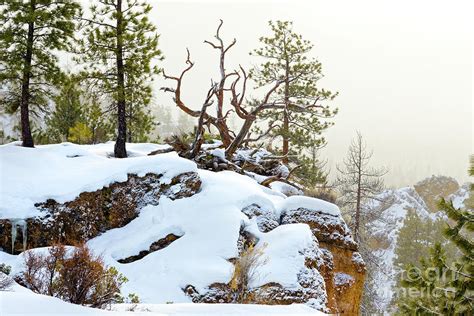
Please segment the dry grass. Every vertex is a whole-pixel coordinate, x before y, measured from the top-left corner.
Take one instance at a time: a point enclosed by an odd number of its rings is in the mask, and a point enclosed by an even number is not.
[[[233,276],[230,283],[230,286],[234,296],[234,301],[238,303],[251,303],[254,299],[250,287],[250,285],[260,277],[258,270],[261,266],[265,265],[268,261],[264,254],[265,245],[258,247],[253,246],[255,245],[251,245],[244,250],[236,261]]]

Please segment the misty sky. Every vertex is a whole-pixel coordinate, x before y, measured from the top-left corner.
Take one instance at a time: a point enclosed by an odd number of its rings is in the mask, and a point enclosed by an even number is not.
[[[218,79],[217,52],[202,42],[212,39],[220,18],[224,20],[221,36],[229,42],[235,37],[238,43],[227,56],[227,69],[232,70],[240,64],[248,70],[260,62],[248,53],[259,45],[258,37],[269,34],[268,20],[290,20],[294,22],[294,30],[315,44],[313,54],[323,65],[324,76],[320,86],[340,93],[334,104],[340,110],[334,121],[335,125],[324,134],[329,144],[321,151],[321,157],[328,160],[328,166],[335,172],[335,163],[340,162],[357,130],[361,131],[369,147],[374,151],[373,166],[387,166],[390,170],[385,182],[390,186],[410,185],[432,174],[450,175],[462,182],[468,181],[467,171],[469,156],[474,150],[472,99],[473,95],[472,26],[473,0],[438,1],[434,0],[343,0],[311,0],[305,1],[285,0],[217,0],[213,1],[191,0],[148,0],[153,6],[151,17],[161,35],[159,44],[166,59],[159,64],[170,74],[179,74],[184,65],[187,46],[190,50],[195,66],[184,81],[183,96],[188,105],[196,109],[200,108],[208,89],[211,78]],[[170,94],[163,94],[158,88],[174,84],[159,78],[155,83],[156,103],[175,108]]]
[[[257,37],[269,34],[267,21],[278,19],[294,21],[294,30],[315,44],[313,55],[322,62],[325,76],[320,86],[341,92],[335,103],[341,111],[334,120],[335,124],[326,134],[328,145],[322,152],[322,157],[328,159],[331,166],[342,159],[356,130],[360,130],[374,152],[373,165],[387,165],[391,171],[385,178],[388,185],[408,185],[433,174],[451,175],[462,181],[467,181],[468,156],[473,152],[472,69],[472,50],[469,18],[473,11],[471,1],[294,1],[170,1],[158,0],[150,1],[154,6],[152,17],[161,35],[160,46],[166,58],[161,64],[169,73],[176,74],[181,70],[185,60],[185,47],[189,48],[196,65],[184,83],[184,99],[197,110],[201,105],[211,78],[218,78],[216,52],[202,42],[212,38],[220,17],[225,21],[221,34],[227,41],[237,38],[237,44],[228,57],[228,69],[232,69],[240,63],[248,69],[259,62],[247,53],[259,45]],[[171,96],[160,93],[157,97],[159,103],[172,105]],[[157,87],[168,84],[158,79]]]

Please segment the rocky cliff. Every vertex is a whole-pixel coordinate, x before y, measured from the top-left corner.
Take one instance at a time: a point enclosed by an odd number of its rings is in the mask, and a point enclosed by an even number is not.
[[[64,198],[62,185],[52,187],[52,192],[28,198],[34,202],[35,212],[19,217],[0,218],[0,245],[3,249],[0,259],[13,265],[16,272],[21,271],[22,251],[62,243],[73,245],[84,242],[93,250],[103,255],[106,263],[114,266],[131,280],[123,290],[137,293],[144,302],[192,301],[197,302],[229,303],[235,300],[231,282],[235,262],[250,243],[262,249],[268,262],[259,268],[258,276],[250,286],[251,293],[249,303],[270,304],[304,303],[321,311],[351,315],[358,313],[364,280],[365,266],[348,228],[335,205],[316,199],[299,196],[287,197],[282,193],[261,186],[251,178],[231,172],[213,172],[200,170],[176,156],[166,158],[141,156],[127,159],[151,159],[160,164],[160,171],[147,161],[147,167],[134,170],[128,166],[119,169],[123,172],[118,181],[108,179],[102,185],[97,183],[78,193],[72,198]],[[77,154],[95,159],[92,148],[68,145],[67,154],[60,150],[59,156],[68,162]],[[99,158],[104,165],[122,163],[115,160]],[[82,167],[86,178],[91,160]],[[24,150],[7,148],[6,153],[15,156],[9,151],[20,152]],[[184,167],[176,168],[176,163],[188,164]],[[54,148],[44,150],[55,154]],[[135,166],[140,166],[140,161],[134,161]],[[10,203],[10,208],[21,204]],[[16,254],[9,257],[5,252]]]

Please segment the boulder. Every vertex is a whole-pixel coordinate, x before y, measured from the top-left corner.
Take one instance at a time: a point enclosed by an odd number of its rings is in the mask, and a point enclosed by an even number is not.
[[[252,204],[242,209],[242,212],[250,218],[248,219],[256,218],[258,228],[262,232],[268,232],[279,226],[279,219],[273,211],[263,208],[256,204]]]

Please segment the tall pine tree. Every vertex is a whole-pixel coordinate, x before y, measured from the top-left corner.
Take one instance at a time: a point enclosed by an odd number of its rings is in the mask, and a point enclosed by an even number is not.
[[[267,131],[256,130],[257,134],[264,134],[275,145],[274,139],[279,139],[280,145],[275,149],[279,149],[284,158],[283,162],[288,163],[290,153],[299,156],[304,156],[307,149],[312,149],[325,145],[325,140],[320,134],[332,124],[324,120],[336,114],[337,110],[331,110],[328,105],[322,105],[321,102],[333,100],[337,94],[319,87],[318,81],[323,77],[321,63],[315,59],[309,56],[313,46],[309,41],[303,39],[301,35],[295,33],[292,28],[292,23],[287,21],[268,22],[269,24],[273,34],[268,37],[261,37],[260,41],[264,46],[253,51],[252,55],[261,57],[266,61],[250,73],[259,86],[265,86],[279,81],[283,83],[272,97],[272,102],[285,104],[282,108],[277,110],[271,109],[260,114],[260,119],[268,123]]]
[[[149,21],[148,16],[152,8],[146,1],[130,0],[107,0],[91,6],[91,17],[82,19],[86,22],[83,29],[85,35],[81,42],[80,59],[85,65],[84,75],[98,88],[101,93],[109,95],[117,114],[117,135],[114,152],[116,158],[127,158],[126,146],[127,134],[127,109],[131,106],[144,106],[148,104],[151,96],[150,82],[154,74],[158,74],[158,68],[152,64],[154,59],[161,57],[161,51],[157,48],[158,42],[158,36],[155,26]],[[133,93],[133,91],[141,91],[141,93]]]
[[[57,65],[58,59],[53,52],[68,49],[75,27],[73,19],[77,14],[80,8],[79,4],[75,1],[69,0],[58,1],[52,0],[31,0],[27,1],[13,0],[0,0],[0,86],[7,92],[0,101],[13,110],[20,108],[21,118],[21,128],[23,147],[34,147],[30,124],[30,117],[31,105],[43,108],[47,106],[49,98],[52,94],[52,88],[60,79],[61,72]]]

